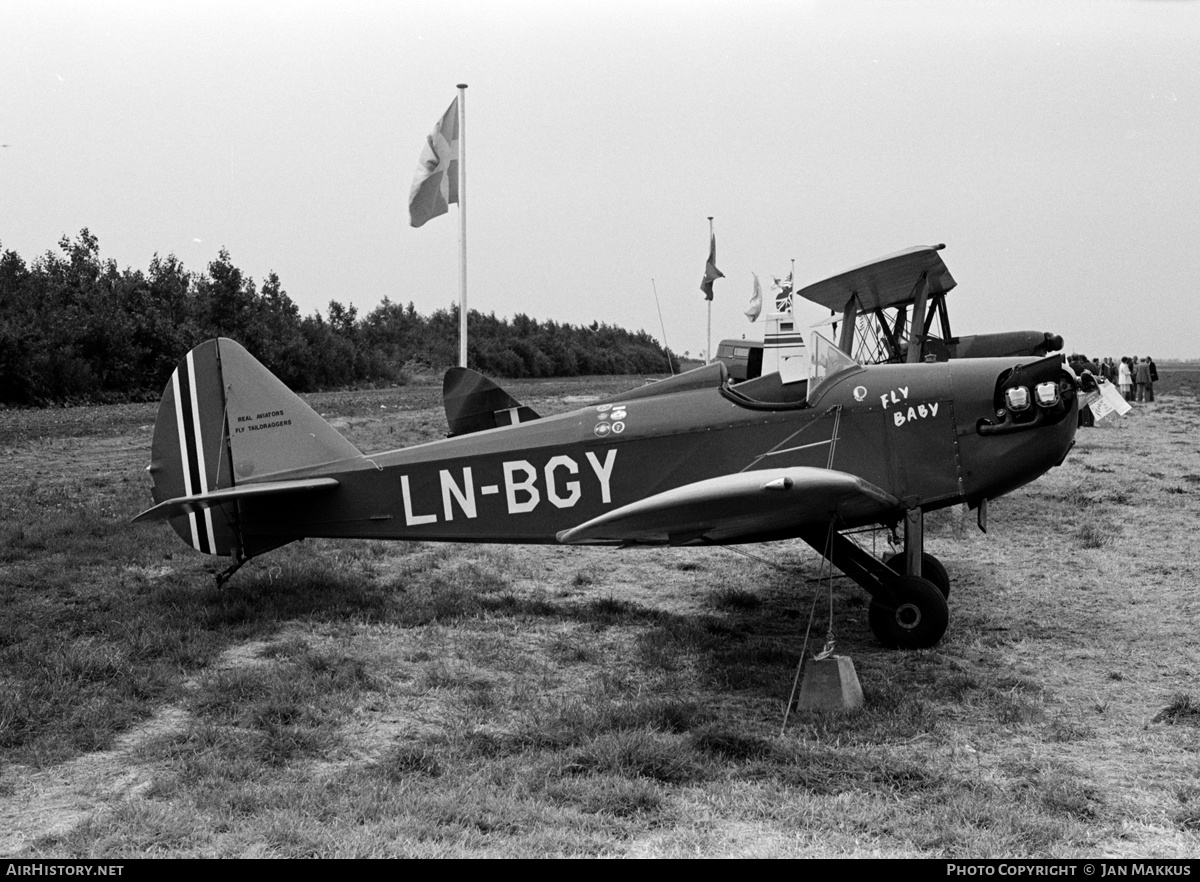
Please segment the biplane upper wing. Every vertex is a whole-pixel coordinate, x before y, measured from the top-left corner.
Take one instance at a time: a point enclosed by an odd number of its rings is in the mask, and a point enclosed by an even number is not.
[[[938,252],[946,246],[940,244],[935,246],[921,246],[912,248],[854,267],[839,274],[797,290],[796,294],[838,313],[842,312],[852,297],[857,296],[861,310],[868,311],[914,302],[917,284],[925,277],[929,295],[944,294],[957,285]]]
[[[620,507],[557,535],[558,542],[569,544],[624,542],[679,545],[699,540],[733,541],[752,536],[782,535],[802,527],[828,523],[834,518],[859,521],[903,508],[900,500],[880,487],[846,472],[808,467],[795,467],[742,472],[695,482]]]

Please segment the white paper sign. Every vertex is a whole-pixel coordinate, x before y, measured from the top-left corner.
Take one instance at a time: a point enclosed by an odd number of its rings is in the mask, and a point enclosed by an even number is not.
[[[1101,420],[1115,413],[1122,416],[1130,411],[1131,407],[1112,383],[1103,382],[1099,384],[1100,392],[1099,397],[1090,403],[1095,420]]]

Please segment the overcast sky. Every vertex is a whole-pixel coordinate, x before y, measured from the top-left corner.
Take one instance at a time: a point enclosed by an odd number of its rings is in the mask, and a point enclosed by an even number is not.
[[[429,313],[458,297],[458,209],[415,230],[408,225],[407,196],[424,139],[466,82],[469,307],[578,324],[599,320],[662,335],[653,291],[661,304],[668,346],[695,354],[705,347],[705,302],[699,288],[713,215],[723,278],[715,283],[713,336],[762,336],[744,317],[756,271],[765,283],[795,266],[800,286],[909,246],[947,243],[942,255],[959,285],[947,300],[955,333],[1049,329],[1088,355],[1198,356],[1200,240],[1200,4],[1186,0],[973,0],[590,2],[154,2],[3,0],[0,31],[0,244],[30,260],[87,226],[99,239],[102,257],[144,271],[153,255],[175,253],[189,269],[203,271],[223,246],[242,271],[260,281],[273,270],[304,313],[325,309],[332,298],[369,313],[385,296]]]

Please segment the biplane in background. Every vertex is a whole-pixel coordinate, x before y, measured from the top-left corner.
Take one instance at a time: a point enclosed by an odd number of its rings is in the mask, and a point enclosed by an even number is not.
[[[861,265],[793,292],[792,297],[800,297],[829,309],[840,349],[862,364],[938,361],[960,358],[1015,357],[1040,357],[1063,349],[1063,337],[1049,332],[1015,331],[959,336],[952,335],[945,296],[957,285],[939,253],[946,245],[913,247]],[[803,361],[803,338],[795,324],[793,307],[767,315],[764,341],[722,340],[717,354],[737,379],[748,379],[773,369],[778,370],[783,360],[793,356]]]
[[[313,537],[495,543],[709,546],[800,538],[870,593],[869,626],[884,645],[907,648],[934,646],[947,628],[949,578],[943,565],[923,548],[923,512],[964,503],[985,513],[986,501],[1032,481],[1065,458],[1075,435],[1078,380],[1059,358],[973,359],[942,363],[860,365],[818,335],[803,379],[773,374],[731,386],[724,364],[715,363],[566,413],[542,417],[472,370],[452,368],[443,382],[449,438],[365,456],[238,344],[225,338],[205,342],[184,356],[166,388],[155,425],[150,464],[155,505],[136,520],[166,520],[197,551],[233,558],[219,585],[248,559],[301,538]],[[885,562],[862,549],[845,531],[873,525],[904,529],[904,551]]]

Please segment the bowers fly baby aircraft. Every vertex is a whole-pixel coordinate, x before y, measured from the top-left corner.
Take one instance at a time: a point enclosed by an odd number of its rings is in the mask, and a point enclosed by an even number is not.
[[[923,548],[923,512],[962,503],[977,509],[984,529],[987,501],[1035,479],[1064,459],[1074,440],[1079,386],[1075,376],[1057,357],[955,360],[936,364],[858,364],[818,335],[799,376],[774,373],[733,386],[719,362],[572,411],[543,418],[475,371],[455,367],[444,378],[444,401],[450,437],[410,448],[368,455],[359,451],[236,342],[224,338],[207,341],[188,353],[173,373],[160,405],[152,445],[153,506],[135,520],[167,520],[185,541],[202,553],[232,557],[218,584],[253,556],[305,537],[396,539],[425,541],[642,545],[715,545],[801,538],[870,593],[869,624],[886,647],[914,648],[935,646],[948,626],[947,570]],[[904,529],[904,551],[883,561],[862,549],[846,532],[874,525]]]

